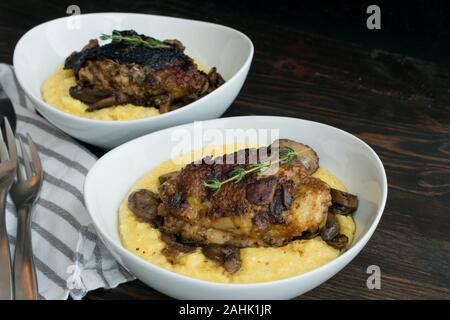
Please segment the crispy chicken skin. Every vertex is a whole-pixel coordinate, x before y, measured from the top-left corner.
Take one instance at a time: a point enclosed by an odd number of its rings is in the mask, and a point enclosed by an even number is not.
[[[230,176],[232,170],[238,167],[249,168],[249,154],[258,154],[260,161],[264,154],[269,157],[279,150],[273,147],[279,143],[280,151],[286,143],[303,149],[304,145],[287,140],[281,140],[267,148],[244,150],[246,162],[242,164],[222,164],[225,156],[214,159],[205,159],[200,163],[189,164],[177,174],[173,175],[162,183],[159,189],[160,204],[157,213],[164,218],[164,230],[177,235],[184,240],[205,244],[232,245],[238,247],[265,246],[280,246],[305,233],[316,233],[325,226],[328,209],[332,203],[329,185],[311,176],[312,172],[316,170],[305,157],[300,156],[298,160],[265,173],[254,173],[247,175],[240,183],[225,183],[217,194],[204,186],[204,182],[214,177],[222,181]],[[233,157],[238,158],[238,152]]]
[[[221,156],[214,159],[207,157],[198,162],[191,163],[179,171],[170,172],[159,177],[160,185],[158,195],[146,189],[137,190],[129,195],[128,206],[138,218],[147,221],[160,230],[162,239],[166,246],[162,252],[171,263],[177,263],[182,256],[200,246],[205,257],[218,263],[229,273],[237,272],[241,266],[240,248],[266,246],[282,246],[295,239],[309,239],[320,236],[327,244],[339,250],[345,249],[349,239],[340,232],[340,227],[335,214],[351,214],[358,208],[358,199],[356,195],[330,188],[325,182],[311,176],[319,167],[319,159],[313,149],[303,144],[287,139],[281,139],[264,148],[240,150],[232,154]],[[252,171],[242,176],[240,181],[231,181],[222,184],[219,191],[206,187],[204,182],[215,178],[219,183],[235,176],[237,168],[250,169],[257,161],[270,163],[286,156],[285,150],[298,155],[293,159],[284,162],[279,166],[273,165],[263,172]]]
[[[93,111],[103,108],[128,103],[144,106],[151,106],[159,108],[161,113],[173,110],[198,99],[214,90],[225,82],[213,67],[208,74],[200,71],[194,61],[184,53],[184,46],[178,40],[166,40],[162,43],[166,46],[159,48],[151,48],[140,45],[131,45],[120,42],[113,42],[100,46],[97,40],[92,40],[79,52],[74,52],[66,59],[64,67],[73,70],[78,84],[70,89],[71,96],[89,105],[88,111]],[[122,36],[138,36],[134,30],[127,31],[113,31]],[[144,35],[139,35],[143,39],[153,39]]]

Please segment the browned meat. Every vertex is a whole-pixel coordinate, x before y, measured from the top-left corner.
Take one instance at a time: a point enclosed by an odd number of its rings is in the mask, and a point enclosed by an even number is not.
[[[101,47],[96,40],[91,40],[81,51],[72,53],[65,61],[65,68],[73,70],[77,80],[77,86],[71,88],[70,93],[73,97],[82,101],[89,105],[88,112],[120,104],[131,103],[138,105],[159,107],[161,113],[170,111],[196,100],[214,90],[225,82],[214,67],[208,74],[198,70],[197,66],[192,59],[183,53],[184,47],[178,40],[165,40],[160,47],[147,47],[143,45],[130,44],[122,41],[114,41]],[[138,36],[143,39],[157,40],[143,35],[139,35],[133,31],[114,31],[113,34],[124,36]]]
[[[206,158],[199,162],[191,163],[180,171],[171,172],[160,176],[159,198],[147,190],[138,190],[129,196],[129,207],[136,214],[152,222],[156,216],[164,220],[158,226],[162,233],[162,239],[166,244],[163,254],[174,264],[183,255],[201,247],[204,256],[222,265],[230,274],[235,272],[241,267],[239,248],[259,246],[280,246],[296,239],[309,239],[319,236],[330,245],[338,249],[344,249],[349,239],[340,233],[340,229],[333,207],[341,206],[345,212],[354,212],[358,203],[356,196],[330,188],[327,184],[311,176],[319,167],[317,155],[309,146],[286,139],[276,141],[267,148],[241,150],[230,155],[221,156],[214,159]],[[287,149],[298,153],[298,157],[286,162],[281,162],[280,166],[272,166],[263,172],[257,171],[244,175],[240,181],[223,184],[218,192],[205,186],[205,182],[213,178],[224,181],[235,175],[237,169],[249,170],[256,161],[265,162],[277,160]]]
[[[161,184],[169,180],[177,177],[179,173],[179,171],[173,171],[175,172],[170,172],[166,174],[159,176],[159,180],[160,184]]]
[[[311,171],[303,165],[302,156],[298,161],[280,166],[278,170],[264,174],[258,173],[247,175],[240,183],[230,183],[223,185],[219,193],[215,194],[204,186],[204,182],[213,177],[224,181],[236,167],[249,168],[250,164],[218,164],[224,157],[216,158],[214,164],[206,164],[206,160],[199,164],[189,164],[176,177],[166,181],[160,187],[159,192],[162,203],[159,207],[158,213],[164,217],[164,229],[171,233],[178,234],[181,238],[209,244],[228,244],[240,247],[282,245],[305,232],[314,232],[325,226],[328,209],[331,204],[330,188],[323,182],[310,176]],[[246,150],[246,158],[257,150]],[[273,150],[269,148],[269,156],[273,156]],[[282,143],[279,150],[283,150]],[[298,147],[304,146],[298,143]]]

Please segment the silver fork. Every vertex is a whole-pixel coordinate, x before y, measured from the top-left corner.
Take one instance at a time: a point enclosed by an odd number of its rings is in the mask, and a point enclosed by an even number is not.
[[[6,145],[0,128],[0,157],[1,161],[0,166],[0,300],[12,300],[14,296],[12,281],[11,262],[8,236],[6,228],[6,214],[5,210],[6,204],[6,198],[16,175],[17,157],[17,151],[13,133],[6,116],[4,119],[8,148]]]
[[[15,250],[13,268],[13,277],[15,292],[15,299],[20,300],[36,300],[38,296],[38,291],[32,246],[31,235],[32,209],[38,198],[42,183],[43,177],[41,165],[37,150],[30,136],[31,135],[27,135],[27,140],[31,155],[31,162],[23,141],[19,138],[19,143],[24,163],[25,175],[18,164],[17,167],[17,179],[13,184],[10,191],[11,197],[16,206],[18,219],[17,226],[17,233]]]

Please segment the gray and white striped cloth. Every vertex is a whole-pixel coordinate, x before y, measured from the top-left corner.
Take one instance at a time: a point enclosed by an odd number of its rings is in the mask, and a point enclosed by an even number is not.
[[[100,288],[113,288],[119,284],[134,279],[113,258],[98,238],[83,202],[83,185],[86,174],[97,158],[82,146],[38,115],[18,84],[11,66],[6,64],[0,64],[0,83],[3,89],[0,93],[0,97],[6,94],[13,103],[17,117],[16,136],[25,136],[28,132],[32,137],[38,149],[44,171],[44,180],[40,198],[33,213],[32,235],[40,299],[67,299],[69,295],[75,299],[81,299],[88,291]],[[6,214],[8,231],[12,252],[14,248],[16,227],[16,210],[8,197]]]

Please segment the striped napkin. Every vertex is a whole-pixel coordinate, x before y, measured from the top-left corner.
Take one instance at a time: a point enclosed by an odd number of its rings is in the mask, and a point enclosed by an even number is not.
[[[37,272],[40,299],[67,299],[69,295],[75,299],[81,299],[88,291],[100,288],[112,288],[122,283],[134,279],[111,256],[97,236],[83,201],[83,185],[86,174],[97,159],[92,153],[38,115],[18,84],[11,66],[0,63],[0,85],[4,88],[0,92],[0,98],[8,97],[13,103],[17,117],[16,136],[26,137],[27,132],[31,135],[37,147],[44,171],[44,180],[40,197],[33,214],[32,231],[33,247]],[[17,221],[15,207],[8,196],[6,218],[12,253],[14,248]]]

